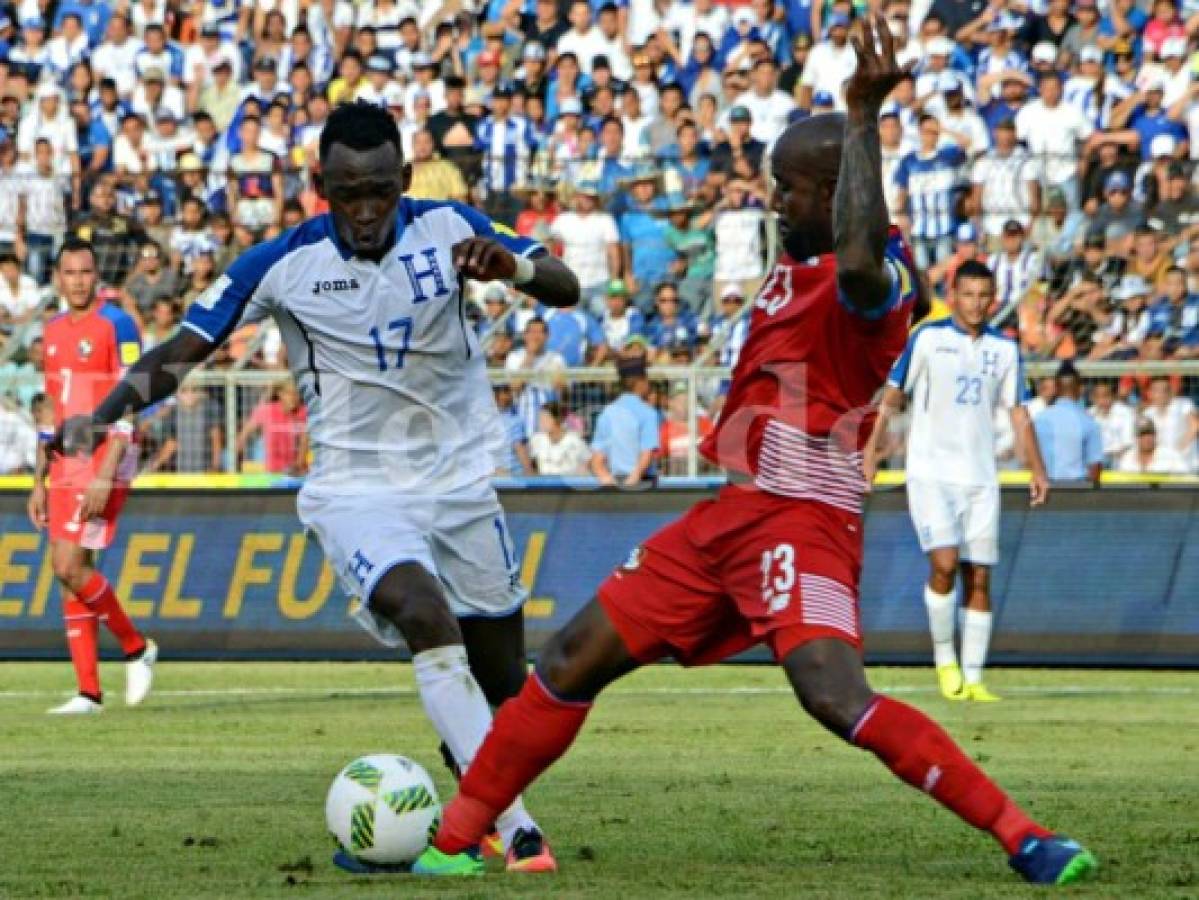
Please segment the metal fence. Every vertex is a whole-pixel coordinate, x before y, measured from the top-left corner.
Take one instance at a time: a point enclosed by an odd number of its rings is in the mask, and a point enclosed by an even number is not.
[[[190,376],[178,396],[144,412],[140,418],[144,469],[160,472],[223,472],[303,474],[299,442],[304,425],[286,409],[290,398],[278,396],[290,382],[281,370],[201,370]],[[730,372],[723,367],[651,367],[649,403],[661,412],[663,447],[655,470],[659,476],[692,478],[719,475],[719,471],[698,454],[697,444],[718,416]],[[492,384],[511,386],[512,414],[522,419],[530,436],[539,429],[541,408],[552,401],[563,412],[564,426],[590,442],[601,410],[620,395],[619,377],[613,368],[579,368],[546,376],[491,370]],[[1117,403],[1127,404],[1126,421],[1135,422],[1147,409],[1154,391],[1184,402],[1157,416],[1159,431],[1165,419],[1185,417],[1185,401],[1199,402],[1199,361],[1180,362],[1080,363],[1088,404],[1096,402],[1106,386]],[[30,398],[42,388],[37,375],[0,375],[0,396],[6,409],[21,416],[27,412]],[[1000,415],[997,454],[1002,468],[1022,468],[1020,452]],[[1033,363],[1027,368],[1032,390],[1046,403],[1057,363]],[[907,428],[901,416],[889,448],[887,468],[902,469]],[[1197,471],[1193,446],[1176,448],[1186,456],[1191,472]],[[1111,449],[1107,468],[1116,468],[1119,453]],[[266,403],[282,404],[268,411]],[[1126,427],[1123,440],[1131,438]],[[581,467],[577,475],[589,474]]]

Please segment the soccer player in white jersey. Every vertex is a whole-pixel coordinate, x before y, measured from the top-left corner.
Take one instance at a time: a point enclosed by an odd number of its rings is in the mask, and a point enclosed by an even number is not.
[[[987,326],[987,312],[995,298],[995,274],[980,261],[963,262],[954,277],[955,306],[951,317],[923,325],[914,332],[892,370],[881,401],[879,415],[864,455],[867,479],[873,480],[890,418],[908,401],[911,415],[907,457],[907,491],[910,511],[922,550],[929,556],[930,574],[924,590],[940,690],[947,698],[980,701],[998,700],[981,679],[992,629],[990,570],[997,563],[1000,498],[995,452],[994,413],[999,407],[1009,408],[1012,425],[1031,469],[1030,498],[1034,507],[1047,500],[1048,480],[1026,404],[1029,398],[1017,343]],[[960,567],[964,608],[960,667],[955,649],[955,579]]]
[[[240,322],[272,316],[280,328],[294,375],[306,402],[314,463],[297,499],[300,519],[318,536],[329,562],[349,591],[362,600],[357,617],[373,634],[392,646],[402,636],[412,653],[416,681],[426,713],[459,768],[465,772],[491,723],[489,701],[496,705],[518,692],[526,677],[521,605],[525,599],[512,542],[489,476],[504,432],[487,378],[483,354],[466,315],[462,279],[509,280],[547,306],[572,306],[580,299],[575,276],[542,247],[460,203],[410,200],[403,196],[410,179],[395,121],[381,107],[360,102],[342,105],[329,116],[320,140],[322,188],[331,210],[247,251],[191,306],[177,335],[142,358],[92,414],[67,421],[54,440],[64,453],[90,445],[98,428],[172,395],[185,373],[220,346]],[[549,871],[557,865],[539,831],[518,800],[495,822],[507,849],[508,870]],[[345,868],[355,863],[343,854],[336,861]]]

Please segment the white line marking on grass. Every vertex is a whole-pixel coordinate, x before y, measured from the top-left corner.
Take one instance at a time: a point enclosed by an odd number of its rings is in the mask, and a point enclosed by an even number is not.
[[[247,688],[156,690],[152,693],[158,697],[266,697],[393,696],[418,696],[416,689],[397,687],[378,688],[360,687],[291,688],[287,687],[255,687]],[[1002,690],[1006,695],[1039,696],[1078,695],[1187,696],[1199,693],[1199,687],[1178,686],[1160,687],[1060,685],[1055,687],[1013,686]],[[791,689],[783,687],[737,687],[715,688],[662,687],[658,688],[617,688],[609,693],[626,696],[696,696],[791,695]],[[65,696],[65,691],[34,690],[25,691],[0,691],[0,699],[27,699]],[[889,694],[937,694],[936,686],[912,685],[894,685],[880,688],[881,692]]]

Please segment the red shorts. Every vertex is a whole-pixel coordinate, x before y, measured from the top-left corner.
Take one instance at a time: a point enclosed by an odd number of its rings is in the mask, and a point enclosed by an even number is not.
[[[861,648],[858,590],[862,553],[862,516],[817,502],[790,499],[740,486],[729,486],[715,499],[699,503],[680,519],[656,533],[599,587],[598,598],[634,658],[645,663],[670,655],[685,665],[711,665],[765,641],[778,661],[808,641],[831,637]]]
[[[64,541],[77,544],[89,550],[102,550],[112,544],[117,528],[117,520],[129,493],[129,483],[122,481],[116,481],[101,515],[86,522],[81,522],[79,516],[85,490],[92,480],[96,457],[89,460],[58,460],[51,470],[48,503],[49,536],[52,541]]]

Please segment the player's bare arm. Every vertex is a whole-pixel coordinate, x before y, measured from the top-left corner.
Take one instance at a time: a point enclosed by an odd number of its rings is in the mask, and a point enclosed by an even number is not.
[[[863,473],[867,490],[871,490],[883,452],[883,446],[892,417],[901,410],[904,402],[904,393],[899,389],[887,384],[884,388],[873,428],[863,452]]]
[[[33,478],[33,487],[27,505],[27,511],[29,518],[35,529],[39,531],[48,526],[47,502],[48,498],[46,484],[49,462],[45,442],[39,440]]]
[[[50,455],[90,452],[108,432],[108,427],[122,418],[163,400],[174,394],[189,371],[212,353],[215,346],[190,329],[180,329],[172,338],[142,356],[97,407],[91,416],[77,416],[67,419],[46,448]]]
[[[1029,489],[1030,495],[1030,505],[1035,507],[1043,504],[1047,501],[1049,493],[1049,481],[1032,420],[1027,407],[1020,405],[1011,410],[1011,423],[1019,446],[1023,447],[1031,473]]]
[[[893,38],[885,20],[872,14],[856,23],[850,39],[857,55],[857,67],[846,87],[847,118],[834,203],[834,233],[838,285],[843,295],[858,308],[867,311],[878,308],[891,296],[893,285],[884,257],[889,225],[889,217],[883,190],[878,120],[882,102],[906,74],[907,69],[897,64]]]
[[[580,298],[580,288],[576,275],[556,257],[544,255],[531,259],[517,256],[496,241],[483,237],[474,237],[456,244],[453,249],[455,267],[466,277],[481,281],[502,280],[513,281],[523,292],[552,307],[567,307],[576,305]]]

